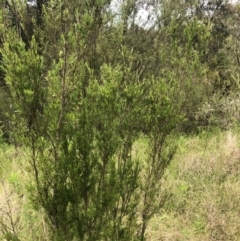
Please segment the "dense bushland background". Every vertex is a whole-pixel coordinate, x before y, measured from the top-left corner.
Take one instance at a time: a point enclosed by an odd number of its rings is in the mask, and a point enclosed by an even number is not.
[[[236,199],[238,176],[239,71],[239,28],[240,10],[239,5],[220,0],[210,1],[133,1],[86,0],[82,1],[66,0],[26,1],[2,0],[0,14],[0,50],[1,68],[0,72],[1,176],[1,197],[0,235],[3,240],[195,240],[238,240],[238,203]],[[230,227],[226,224],[230,220],[237,223]]]

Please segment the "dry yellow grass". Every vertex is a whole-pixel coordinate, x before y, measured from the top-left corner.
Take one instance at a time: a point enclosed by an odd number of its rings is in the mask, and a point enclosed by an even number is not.
[[[45,223],[42,213],[33,209],[29,199],[27,190],[26,189],[28,183],[29,185],[30,178],[26,170],[27,156],[26,152],[20,149],[16,149],[10,146],[1,146],[0,158],[2,170],[0,177],[0,240],[7,240],[46,241],[48,240],[46,232]]]
[[[228,131],[226,132],[221,132],[209,135],[204,134],[195,137],[181,138],[179,142],[179,148],[174,160],[166,174],[167,180],[165,188],[172,193],[172,197],[166,204],[161,214],[151,220],[149,231],[149,240],[153,241],[157,240],[166,241],[203,241],[221,241],[240,240],[240,157],[239,138],[237,132]]]

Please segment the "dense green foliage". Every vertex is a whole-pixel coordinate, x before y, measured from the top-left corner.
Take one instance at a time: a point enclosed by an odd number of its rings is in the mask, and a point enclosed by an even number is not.
[[[176,136],[182,131],[196,130],[200,127],[209,125],[215,115],[214,112],[204,112],[204,104],[211,104],[216,98],[225,98],[227,88],[226,81],[231,81],[231,92],[234,97],[238,86],[231,72],[226,76],[226,71],[234,60],[230,58],[225,61],[223,56],[227,55],[225,41],[232,41],[227,32],[217,32],[219,13],[226,9],[234,10],[218,1],[213,10],[199,5],[192,14],[183,14],[190,7],[186,5],[174,7],[167,1],[162,4],[147,2],[145,7],[159,9],[162,14],[156,13],[155,18],[141,27],[138,17],[139,1],[126,1],[116,10],[107,0],[91,1],[57,0],[59,1],[38,1],[34,4],[16,1],[3,1],[0,28],[1,40],[1,81],[8,100],[2,108],[3,131],[8,133],[7,137],[10,142],[27,149],[29,154],[29,172],[32,176],[32,181],[28,187],[32,203],[37,210],[43,210],[48,221],[49,240],[145,240],[145,233],[149,219],[159,211],[164,202],[164,194],[161,195],[161,178],[172,159],[176,149]],[[146,143],[145,153],[140,155],[134,149],[134,143],[142,137]],[[224,24],[231,20],[222,18],[220,23]],[[12,234],[11,230],[6,230],[5,236]],[[205,17],[209,10],[212,17]]]

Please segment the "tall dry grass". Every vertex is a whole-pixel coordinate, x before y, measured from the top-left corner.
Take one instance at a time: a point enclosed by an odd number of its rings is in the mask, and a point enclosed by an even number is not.
[[[162,214],[155,217],[151,222],[149,233],[149,240],[174,241],[221,241],[240,240],[240,149],[238,132],[228,131],[211,134],[205,133],[195,137],[182,137],[179,141],[179,148],[174,160],[166,174],[167,180],[164,187],[173,194],[162,211]]]
[[[40,210],[35,210],[30,202],[29,194],[27,190],[27,185],[31,182],[31,178],[26,170],[28,161],[27,160],[28,156],[26,151],[2,144],[0,147],[0,164],[1,168],[0,177],[0,240],[7,241],[49,241],[47,229],[43,214]]]

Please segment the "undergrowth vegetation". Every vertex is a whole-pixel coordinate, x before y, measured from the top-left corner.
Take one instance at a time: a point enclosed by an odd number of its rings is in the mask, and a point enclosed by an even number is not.
[[[161,182],[162,187],[161,196],[167,196],[167,200],[161,210],[161,213],[156,215],[150,220],[149,227],[147,231],[147,240],[152,241],[158,240],[165,241],[183,241],[187,240],[191,241],[212,240],[218,241],[223,240],[240,240],[240,220],[239,211],[240,175],[240,146],[239,130],[233,131],[224,131],[203,132],[196,136],[183,136],[179,138],[177,152],[165,175]],[[2,144],[0,153],[1,161],[0,224],[0,234],[1,240],[23,240],[33,241],[38,240],[48,240],[49,235],[46,222],[42,210],[34,210],[30,201],[28,189],[29,184],[32,178],[26,170],[26,150],[13,148]],[[137,155],[140,159],[145,155],[147,144],[143,136],[134,146],[133,151],[133,155]]]
[[[19,149],[3,144],[0,148],[1,169],[0,188],[0,240],[45,240],[48,235],[45,225],[44,217],[40,211],[36,211],[30,202],[28,187],[31,182],[31,178],[26,170],[27,154],[26,150]]]
[[[240,180],[239,176],[240,172],[240,155],[238,131],[228,131],[224,132],[217,132],[211,133],[205,132],[193,137],[184,137],[180,138],[178,151],[176,156],[166,174],[165,188],[172,193],[171,197],[166,204],[160,215],[152,219],[149,232],[150,240],[160,240],[165,241],[170,240],[175,241],[192,240],[190,241],[213,240],[217,241],[224,240],[240,240],[240,234],[239,198],[240,186]]]

